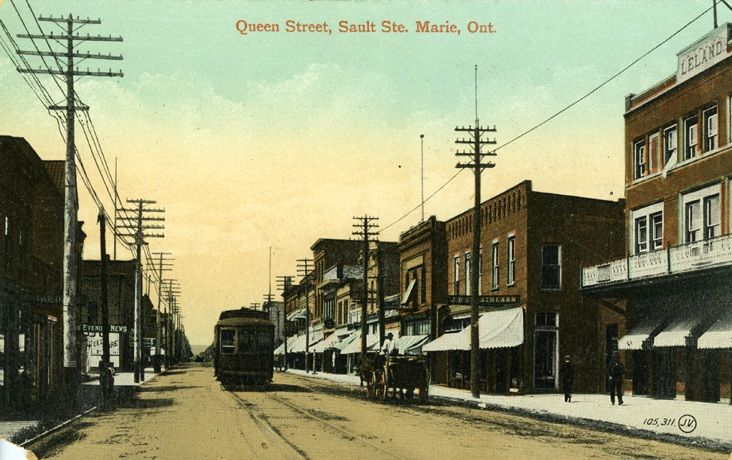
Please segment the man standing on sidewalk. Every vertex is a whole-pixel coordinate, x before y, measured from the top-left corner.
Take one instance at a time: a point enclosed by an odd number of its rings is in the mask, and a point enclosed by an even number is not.
[[[574,380],[574,369],[571,360],[570,355],[566,355],[565,360],[561,368],[561,376],[565,402],[571,402],[573,382]]]
[[[610,369],[610,393],[611,403],[615,405],[615,396],[617,396],[619,406],[623,404],[624,383],[624,366],[616,355]]]

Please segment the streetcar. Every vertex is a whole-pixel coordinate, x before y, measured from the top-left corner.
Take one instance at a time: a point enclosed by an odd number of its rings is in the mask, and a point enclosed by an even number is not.
[[[269,320],[266,312],[244,308],[236,310],[228,310],[221,313],[214,331],[214,366],[216,378],[224,384],[266,384],[272,380],[274,363],[273,362],[274,324]]]

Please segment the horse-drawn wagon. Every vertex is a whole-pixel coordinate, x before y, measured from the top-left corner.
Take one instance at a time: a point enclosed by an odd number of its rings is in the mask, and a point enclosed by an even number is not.
[[[381,359],[378,364],[370,368],[364,367],[363,377],[367,379],[368,396],[385,400],[391,388],[393,399],[398,395],[402,398],[412,399],[418,389],[420,401],[426,401],[429,391],[429,376],[424,357],[407,355],[391,355]]]

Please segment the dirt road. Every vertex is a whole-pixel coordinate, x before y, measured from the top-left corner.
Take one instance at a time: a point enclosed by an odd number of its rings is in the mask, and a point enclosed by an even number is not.
[[[386,458],[414,459],[483,458],[646,458],[728,458],[724,455],[676,445],[644,440],[577,427],[535,420],[501,413],[440,405],[413,406],[375,403],[365,400],[360,393],[333,384],[279,373],[268,391],[226,390],[214,380],[210,368],[188,367],[161,376],[143,387],[138,399],[113,412],[97,414],[87,418],[67,433],[63,444],[46,453],[46,458],[69,459],[101,459],[126,458],[183,460],[188,459],[308,458],[313,459]]]

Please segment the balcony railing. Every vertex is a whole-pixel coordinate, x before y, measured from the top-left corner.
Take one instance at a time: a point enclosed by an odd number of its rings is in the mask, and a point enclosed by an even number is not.
[[[582,269],[582,287],[589,287],[630,281],[698,270],[707,268],[732,264],[732,235],[726,235],[715,238],[686,244],[655,251],[635,255]]]

